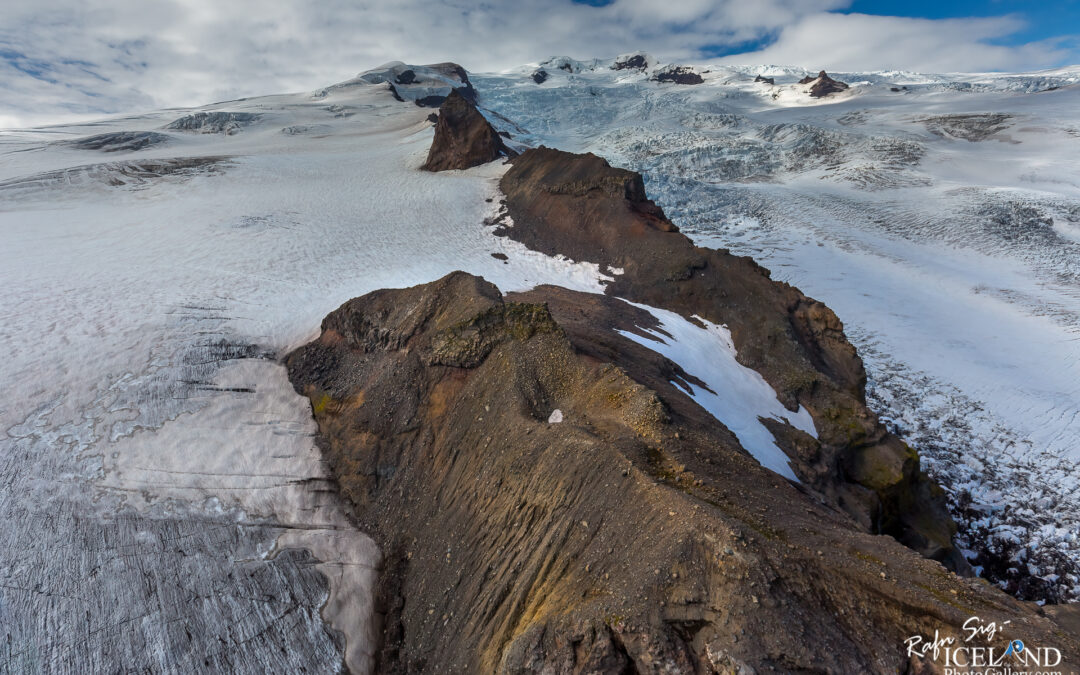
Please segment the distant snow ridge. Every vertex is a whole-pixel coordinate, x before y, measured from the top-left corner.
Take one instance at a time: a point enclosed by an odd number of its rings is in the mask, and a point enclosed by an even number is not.
[[[411,101],[422,107],[439,107],[451,91],[455,89],[469,101],[476,103],[476,93],[466,71],[459,65],[452,62],[420,66],[405,64],[399,61],[394,61],[362,73],[352,80],[318,91],[314,94],[314,98],[323,98],[331,91],[361,84],[387,84],[395,97],[403,101]]]
[[[187,131],[206,134],[214,134],[221,133],[227,135],[232,135],[239,132],[242,128],[254,122],[259,118],[258,114],[239,112],[207,112],[201,111],[180,118],[169,124],[165,128],[170,130]]]
[[[569,73],[580,73],[595,70],[600,67],[604,62],[599,59],[594,59],[586,61],[581,61],[565,56],[553,56],[546,60],[540,64],[541,68],[548,69],[553,69]]]
[[[643,52],[634,52],[621,55],[617,57],[611,67],[614,70],[631,70],[646,71],[656,67],[658,60],[650,54]]]

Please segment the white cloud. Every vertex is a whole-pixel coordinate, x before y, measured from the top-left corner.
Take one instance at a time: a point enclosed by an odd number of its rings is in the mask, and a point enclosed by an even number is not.
[[[804,17],[783,29],[774,43],[759,51],[725,58],[727,62],[750,63],[791,64],[845,71],[886,70],[890,69],[929,72],[970,72],[1035,69],[1056,65],[1073,55],[1055,41],[1013,46],[994,45],[990,41],[1014,34],[1025,26],[1021,20],[1012,16],[985,18],[936,20],[854,14],[820,13]]]
[[[922,69],[1013,68],[1063,59],[1052,46],[994,47],[981,42],[1016,29],[1015,20],[997,19],[962,22],[935,22],[827,13],[848,6],[851,0],[620,0],[600,8],[559,0],[398,0],[391,2],[340,0],[5,0],[0,5],[0,122],[26,124],[90,115],[197,104],[259,94],[309,90],[345,79],[390,59],[423,64],[451,59],[472,70],[500,69],[560,54],[591,58],[644,48],[665,59],[702,60],[702,49],[779,35],[777,44],[748,58],[759,61],[842,68],[899,67]]]

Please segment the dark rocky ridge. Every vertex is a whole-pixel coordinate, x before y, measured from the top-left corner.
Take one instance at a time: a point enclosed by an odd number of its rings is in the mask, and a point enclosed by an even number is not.
[[[378,291],[348,302],[324,319],[320,338],[286,357],[293,386],[311,399],[325,457],[362,526],[380,541],[386,561],[381,582],[384,641],[378,656],[378,672],[701,672],[808,671],[823,672],[922,672],[923,663],[906,655],[902,641],[914,634],[956,636],[967,617],[1012,621],[1029,645],[1054,645],[1069,664],[1078,647],[1051,619],[979,581],[961,579],[888,538],[863,533],[846,517],[748,458],[728,431],[668,383],[687,374],[665,359],[613,331],[651,325],[651,316],[615,298],[544,287],[504,300],[492,284],[460,272],[438,281],[409,289]],[[564,415],[558,425],[546,421],[555,409]]]
[[[644,70],[649,66],[647,56],[643,54],[633,54],[616,60],[611,67],[614,70]]]
[[[821,98],[834,93],[838,93],[848,89],[850,87],[846,83],[835,80],[827,75],[826,71],[822,70],[816,77],[806,76],[798,82],[801,85],[813,84],[810,90],[810,96],[816,98]]]
[[[962,568],[951,542],[952,528],[935,487],[918,471],[918,456],[884,430],[864,405],[862,365],[833,313],[746,259],[694,247],[646,196],[640,175],[615,169],[599,158],[538,149],[520,156],[500,183],[515,225],[502,231],[538,250],[622,268],[604,296],[545,286],[504,299],[492,284],[460,272],[417,288],[376,292],[348,302],[324,320],[321,338],[286,357],[291,382],[312,401],[324,456],[361,525],[378,540],[385,554],[379,604],[384,637],[376,669],[381,672],[759,672],[768,670],[835,672],[934,672],[937,666],[906,655],[903,641],[913,635],[957,636],[970,616],[1022,626],[1028,645],[1055,645],[1069,664],[1079,648],[1068,632],[1075,613],[1044,614],[976,580],[965,580],[877,532],[888,532],[929,556]],[[820,441],[779,422],[770,426],[803,482],[797,486],[762,468],[740,446],[734,435],[671,382],[702,384],[665,358],[619,334],[656,326],[654,318],[613,295],[728,324],[742,362],[762,373],[788,407],[805,405],[816,421]],[[446,154],[471,155],[474,146],[463,142]]]
[[[251,124],[259,119],[259,114],[238,112],[198,112],[178,119],[168,124],[165,128],[170,130],[187,131],[207,134],[216,133],[222,133],[226,135],[232,135],[239,132],[242,128]]]
[[[137,151],[149,147],[165,144],[172,140],[170,136],[158,132],[146,131],[138,132],[122,131],[99,134],[65,142],[72,147],[84,150],[95,150],[108,153],[117,152]]]
[[[653,75],[650,79],[659,82],[671,82],[684,85],[691,85],[702,84],[704,80],[693,68],[685,66],[671,65],[661,69]]]
[[[890,534],[919,552],[966,573],[968,567],[951,542],[956,529],[947,511],[942,491],[921,472],[917,453],[887,431],[865,404],[865,373],[861,359],[844,336],[842,324],[832,311],[788,285],[770,280],[769,272],[749,259],[694,246],[646,195],[640,174],[610,167],[602,158],[539,148],[519,155],[500,183],[513,224],[497,231],[541,252],[624,270],[606,287],[607,294],[728,325],[741,363],[761,373],[790,410],[802,405],[813,415],[820,441],[781,423],[768,423],[800,479],[829,502],[849,513],[868,531]]]
[[[465,98],[458,90],[454,88],[441,105],[435,125],[435,136],[426,161],[422,168],[429,171],[440,171],[454,169],[464,169],[490,162],[501,156],[511,156],[516,154],[505,145],[500,135],[476,108],[474,104]]]
[[[770,77],[765,77],[759,74],[755,77],[754,82],[756,83],[760,82],[761,83],[765,83],[771,85],[775,85],[775,79]]]

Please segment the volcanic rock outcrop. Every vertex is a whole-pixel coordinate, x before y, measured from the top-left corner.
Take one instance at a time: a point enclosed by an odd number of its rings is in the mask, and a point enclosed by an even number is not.
[[[820,98],[847,90],[850,86],[846,83],[835,80],[827,75],[826,71],[822,70],[816,77],[807,76],[798,82],[801,85],[812,85],[809,92],[811,97]]]
[[[454,169],[464,169],[490,162],[501,156],[511,156],[516,153],[506,147],[500,135],[476,108],[473,104],[455,89],[450,92],[440,108],[435,127],[435,136],[426,161],[422,168],[429,171],[440,171]]]
[[[656,327],[650,314],[613,297],[545,287],[504,299],[494,285],[460,271],[423,287],[375,292],[348,302],[324,319],[320,338],[286,357],[293,386],[311,399],[324,455],[361,525],[381,543],[385,560],[379,602],[383,632],[377,672],[714,673],[780,671],[915,673],[928,664],[907,654],[904,641],[912,636],[957,636],[968,617],[1014,622],[1029,645],[1052,645],[1070,656],[1077,647],[1049,618],[977,580],[962,579],[892,540],[860,531],[849,518],[760,466],[743,452],[730,432],[669,383],[686,372],[616,331]]]
[[[963,640],[965,621],[1010,622],[1029,645],[1058,648],[1068,664],[1080,653],[1077,639],[1067,632],[1071,614],[1050,616],[978,580],[956,575],[967,567],[952,544],[953,526],[939,489],[920,471],[918,455],[886,430],[865,404],[865,371],[835,314],[748,259],[694,246],[646,195],[641,175],[612,167],[599,157],[537,148],[515,158],[499,184],[505,197],[498,231],[537,251],[595,263],[611,278],[603,296],[547,286],[504,297],[490,282],[461,272],[406,290],[381,290],[350,301],[325,318],[320,337],[285,358],[291,382],[312,403],[322,451],[359,524],[379,542],[385,558],[378,602],[383,638],[376,660],[378,672],[527,673],[935,672],[934,655],[907,649],[913,637]],[[789,458],[798,483],[763,468],[742,446],[736,435],[688,395],[682,384],[707,385],[647,345],[664,329],[651,312],[626,300],[727,326],[740,363],[760,373],[788,410],[803,408],[813,417],[816,437],[777,419],[760,419]],[[497,134],[468,102],[451,93],[441,111],[430,163],[463,167],[492,159]],[[999,632],[990,645],[1002,651],[1010,638]]]
[[[773,420],[767,422],[803,483],[855,518],[868,531],[889,534],[922,553],[962,572],[968,567],[951,542],[956,528],[947,512],[943,492],[921,472],[918,454],[886,430],[865,404],[865,373],[862,362],[844,335],[842,324],[831,310],[788,285],[771,280],[768,271],[747,258],[694,246],[646,195],[640,174],[612,167],[595,155],[577,155],[541,147],[519,155],[501,181],[506,211],[514,225],[497,231],[542,253],[600,264],[602,270],[621,270],[605,288],[610,295],[729,326],[740,362],[762,374],[790,411],[802,405],[811,413],[818,431],[818,439]]]
[[[650,79],[659,82],[671,82],[684,85],[691,85],[702,84],[705,80],[692,68],[687,66],[669,65],[656,72]]]
[[[647,69],[656,62],[652,56],[643,52],[621,55],[617,57],[611,67],[614,70],[637,70],[642,71]]]

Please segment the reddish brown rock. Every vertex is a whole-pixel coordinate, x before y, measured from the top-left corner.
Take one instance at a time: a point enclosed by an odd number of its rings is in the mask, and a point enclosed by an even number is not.
[[[865,404],[865,373],[861,359],[844,335],[842,323],[829,308],[786,284],[770,280],[769,272],[749,259],[695,246],[646,195],[640,174],[611,167],[599,157],[539,148],[519,155],[500,183],[514,226],[497,231],[545,254],[598,263],[603,270],[622,269],[606,289],[607,294],[728,325],[741,363],[760,372],[789,410],[804,406],[816,421],[818,440],[778,422],[768,422],[800,479],[831,503],[849,513],[869,531],[889,534],[922,553],[964,572],[968,567],[951,542],[956,527],[947,512],[943,492],[921,472],[918,454],[887,431]]]
[[[742,451],[733,435],[669,382],[688,375],[659,355],[616,332],[654,326],[650,315],[616,298],[545,287],[505,299],[490,282],[459,272],[420,287],[375,292],[348,302],[324,319],[320,338],[286,357],[290,380],[312,403],[322,452],[362,527],[378,540],[386,558],[379,585],[383,640],[377,654],[377,673],[532,673],[926,672],[907,655],[904,641],[913,635],[957,637],[971,615],[1021,628],[1025,645],[1057,647],[1070,665],[1078,645],[1049,618],[982,582],[962,579],[890,539],[863,532],[847,516],[761,466]],[[999,634],[992,644],[1001,651],[1009,639]]]
[[[810,96],[816,98],[820,98],[847,90],[850,85],[833,79],[827,75],[826,71],[823,70],[815,77],[808,76],[799,81],[800,85],[812,84],[810,91]]]
[[[490,162],[500,157],[515,154],[506,147],[498,133],[470,101],[454,89],[441,105],[435,127],[435,136],[426,161],[422,168],[429,171],[439,171],[455,169],[465,169]]]

